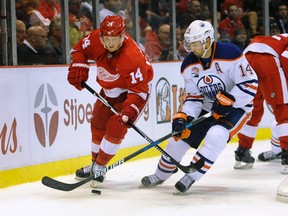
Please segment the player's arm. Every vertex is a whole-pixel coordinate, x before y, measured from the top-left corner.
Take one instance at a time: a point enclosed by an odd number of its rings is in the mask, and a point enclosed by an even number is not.
[[[233,109],[233,105],[235,101],[235,100],[234,96],[229,93],[222,90],[221,90],[217,93],[216,97],[215,101],[214,101],[212,109],[213,113],[213,117],[216,119],[218,119],[225,116],[226,115]]]
[[[90,44],[90,35],[88,35],[88,36],[82,39],[72,48],[70,52],[72,57],[72,61],[69,67],[67,79],[69,83],[75,87],[76,89],[81,90],[83,89],[82,84],[83,80],[84,82],[88,80],[89,72],[89,67],[88,60]]]
[[[149,96],[149,83],[152,79],[154,75],[154,72],[150,62],[146,61],[142,61],[141,60],[142,64],[138,64],[139,66],[134,67],[138,69],[134,70],[130,70],[127,74],[127,78],[126,80],[128,88],[128,93],[127,98],[123,104],[123,109],[121,113],[121,120],[123,123],[125,125],[129,119],[132,122],[136,121],[137,118],[146,104]]]
[[[244,107],[248,104],[251,104],[256,94],[258,87],[258,80],[257,76],[252,68],[249,64],[245,57],[243,55],[243,57],[236,61],[232,70],[231,71],[231,77],[234,81],[235,85],[229,93],[234,96],[235,100],[233,107],[238,108]]]

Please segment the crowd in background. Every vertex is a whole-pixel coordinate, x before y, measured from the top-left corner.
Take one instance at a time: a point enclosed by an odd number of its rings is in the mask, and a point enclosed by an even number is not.
[[[153,62],[173,60],[182,60],[187,54],[182,44],[184,31],[192,21],[199,19],[212,22],[211,0],[176,0],[176,21],[177,25],[176,30],[177,52],[173,52],[172,46],[171,23],[171,1],[167,0],[139,0],[139,32],[137,33],[140,37],[139,45],[145,52],[150,60]],[[61,47],[61,31],[60,4],[58,0],[16,0],[16,9],[17,57],[19,65],[46,64],[59,64],[63,63],[63,55]],[[218,26],[217,41],[234,43],[243,51],[254,36],[260,35],[264,35],[262,1],[256,0],[219,0],[217,3],[217,20]],[[68,0],[69,12],[69,25],[70,47],[72,47],[83,37],[93,30],[92,15],[92,5],[91,1],[78,0]],[[132,7],[132,0],[101,0],[99,10],[100,22],[108,15],[117,15],[122,16],[125,20],[128,34],[133,30]],[[269,5],[269,11],[270,35],[282,33],[288,33],[288,5],[287,0],[270,0]]]

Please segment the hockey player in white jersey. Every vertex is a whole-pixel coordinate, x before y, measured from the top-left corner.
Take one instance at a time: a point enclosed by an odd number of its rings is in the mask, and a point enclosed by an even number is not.
[[[181,66],[181,73],[185,82],[186,94],[186,98],[181,112],[177,112],[173,117],[172,128],[172,132],[179,132],[178,135],[170,139],[166,149],[167,153],[180,162],[185,153],[190,147],[198,149],[190,163],[195,163],[199,160],[205,161],[204,165],[196,172],[185,174],[175,185],[176,189],[183,193],[187,191],[195,181],[199,181],[204,174],[209,170],[225,147],[227,143],[238,132],[248,119],[252,109],[252,101],[256,93],[258,85],[257,76],[251,68],[239,48],[232,44],[214,42],[214,29],[212,25],[206,21],[197,20],[192,22],[185,32],[184,37],[185,49],[191,53],[184,60]],[[161,184],[170,177],[176,167],[164,154],[160,159],[154,174],[141,178],[142,187],[152,187]],[[212,110],[214,115],[188,129],[184,128],[187,123]],[[204,138],[204,143],[199,147],[200,143]]]

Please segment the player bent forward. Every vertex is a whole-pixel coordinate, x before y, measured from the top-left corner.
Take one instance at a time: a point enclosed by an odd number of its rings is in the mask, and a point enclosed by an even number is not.
[[[113,157],[117,152],[127,132],[128,126],[127,121],[135,122],[142,112],[149,98],[149,94],[150,82],[154,75],[153,69],[150,63],[132,38],[132,37],[125,33],[125,24],[123,19],[119,16],[107,16],[100,25],[100,29],[93,31],[86,37],[82,39],[72,48],[71,53],[73,60],[69,68],[68,79],[69,83],[74,86],[79,90],[83,90],[82,83],[88,79],[89,66],[87,60],[95,60],[97,64],[97,81],[102,88],[99,94],[109,102],[121,115],[115,114],[98,99],[93,108],[91,123],[92,141],[91,147],[92,153],[92,165],[82,168],[76,171],[76,177],[81,178],[90,177],[90,171],[95,178],[91,185],[96,187],[95,181],[103,182],[103,176],[98,176],[105,172],[105,166]]]
[[[172,131],[181,133],[170,139],[166,149],[167,153],[180,162],[182,157],[190,147],[198,149],[191,163],[195,163],[200,160],[205,161],[204,165],[197,172],[186,174],[177,182],[175,186],[177,190],[184,193],[209,170],[225,147],[228,141],[238,132],[241,127],[247,120],[252,109],[252,101],[256,93],[258,85],[257,77],[249,65],[241,51],[233,44],[214,42],[214,30],[211,24],[205,21],[196,20],[190,24],[184,35],[185,48],[191,53],[184,60],[181,66],[181,73],[185,81],[186,95],[186,99],[184,103],[182,112],[178,112],[173,116]],[[151,187],[161,184],[170,177],[176,167],[167,157],[163,156],[160,159],[154,174],[142,178],[142,187]],[[185,124],[200,116],[212,110],[214,111],[212,116],[189,129],[185,129]],[[199,149],[199,145],[205,137],[204,143]]]
[[[277,123],[273,126],[275,131],[273,135],[276,135],[280,143],[281,151],[281,173],[288,174],[288,92],[287,88],[288,84],[288,34],[277,34],[279,35],[267,36],[259,36],[255,37],[249,46],[244,51],[246,58],[258,77],[259,84],[258,93],[267,103],[273,114]],[[247,158],[252,158],[249,150],[252,146],[253,140],[251,139],[256,133],[255,121],[256,120],[251,119],[241,132],[242,137],[239,143],[239,146],[235,152],[235,156],[236,162],[234,168],[240,169],[244,167],[245,169],[245,163],[250,163],[250,169],[255,161],[247,160]]]

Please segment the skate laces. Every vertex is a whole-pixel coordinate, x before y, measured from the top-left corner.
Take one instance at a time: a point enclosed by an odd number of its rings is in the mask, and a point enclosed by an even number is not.
[[[96,178],[102,175],[102,176],[105,175],[105,174],[107,171],[106,167],[101,165],[99,165],[94,162],[92,165],[91,171],[95,177]]]
[[[91,171],[92,164],[89,165],[82,168],[84,173],[87,174],[85,173],[90,173]]]
[[[189,175],[185,175],[178,181],[180,182],[184,185],[185,185],[186,188],[190,186],[194,181]]]
[[[152,185],[153,184],[163,181],[155,174],[151,175],[146,177],[150,178],[149,179]]]
[[[254,163],[255,159],[252,157],[251,152],[249,149],[242,147],[238,147],[236,151],[235,152],[235,157],[236,161],[241,161],[247,163]]]
[[[263,152],[263,157],[266,159],[275,159],[276,158],[276,154],[274,152],[270,151],[265,151],[267,152]]]

